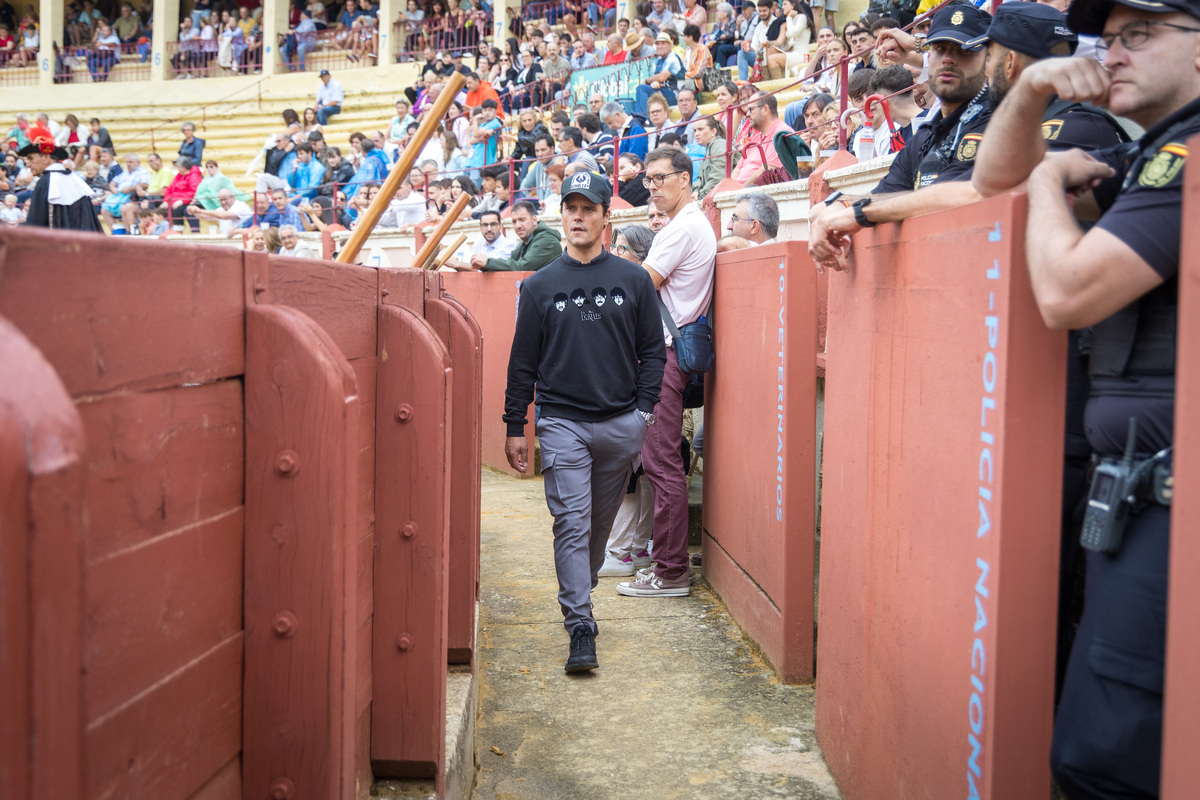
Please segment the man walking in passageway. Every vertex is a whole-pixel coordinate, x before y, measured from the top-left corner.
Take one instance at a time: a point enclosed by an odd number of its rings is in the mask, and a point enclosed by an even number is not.
[[[697,321],[709,310],[713,298],[716,246],[716,237],[711,224],[691,197],[691,160],[686,151],[673,147],[662,147],[648,153],[643,184],[650,190],[652,203],[671,220],[655,236],[643,265],[658,289],[665,315],[669,313],[677,329]],[[680,369],[674,348],[668,340],[667,361],[664,371],[659,402],[655,410],[656,425],[647,433],[642,452],[643,468],[655,491],[653,565],[638,573],[634,581],[618,583],[617,592],[623,595],[639,597],[682,597],[690,594],[691,579],[687,547],[688,525],[688,504],[685,468],[681,451],[683,392],[689,376]],[[661,337],[669,338],[664,321],[659,327]]]
[[[528,470],[527,408],[537,395],[536,432],[540,443],[547,504],[554,517],[554,557],[559,586],[558,600],[571,638],[567,673],[590,671],[598,666],[594,638],[598,631],[591,609],[590,592],[596,585],[611,527],[648,427],[652,426],[666,359],[660,315],[651,276],[636,264],[609,254],[600,241],[608,222],[611,188],[604,177],[588,171],[571,176],[562,186],[562,218],[566,252],[522,283],[516,328],[509,361],[504,420],[507,426],[506,454],[509,464],[521,474]]]

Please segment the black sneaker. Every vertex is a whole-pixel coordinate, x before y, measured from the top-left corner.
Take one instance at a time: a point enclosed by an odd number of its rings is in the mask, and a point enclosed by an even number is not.
[[[565,665],[565,673],[587,672],[598,668],[595,645],[595,637],[587,626],[582,626],[575,629],[571,636],[570,653]]]

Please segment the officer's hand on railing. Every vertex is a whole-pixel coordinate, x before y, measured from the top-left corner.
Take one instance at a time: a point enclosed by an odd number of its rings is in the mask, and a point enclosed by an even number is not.
[[[1075,102],[1107,105],[1113,79],[1106,68],[1089,57],[1047,59],[1032,63],[1022,73],[1017,83],[1018,88],[1031,90],[1042,95],[1056,95],[1062,99]]]
[[[827,209],[814,220],[810,218],[809,243],[809,252],[819,269],[828,268],[841,271],[847,268],[847,259],[851,243],[850,234],[862,229],[855,220],[852,210],[840,205],[836,205]]]

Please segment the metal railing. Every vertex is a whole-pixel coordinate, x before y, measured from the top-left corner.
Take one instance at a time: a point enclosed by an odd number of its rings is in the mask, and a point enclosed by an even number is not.
[[[262,64],[262,43],[255,39],[248,40],[239,35],[231,39],[222,52],[223,38],[216,39],[216,48],[203,46],[208,42],[196,39],[166,43],[166,57],[170,65],[169,76],[177,79],[218,77],[261,72]]]

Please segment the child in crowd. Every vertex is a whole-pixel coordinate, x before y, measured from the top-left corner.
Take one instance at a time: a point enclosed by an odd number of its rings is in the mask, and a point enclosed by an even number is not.
[[[15,194],[9,193],[4,196],[4,203],[0,210],[0,222],[11,227],[19,225],[24,221],[25,217],[24,213],[18,204],[18,199]]]

